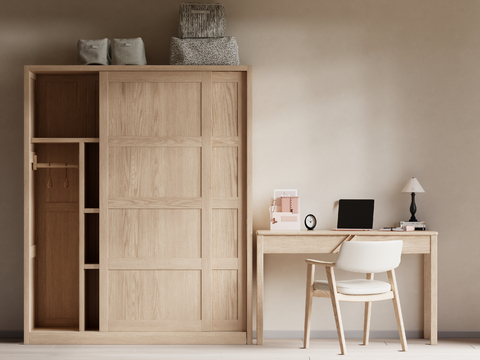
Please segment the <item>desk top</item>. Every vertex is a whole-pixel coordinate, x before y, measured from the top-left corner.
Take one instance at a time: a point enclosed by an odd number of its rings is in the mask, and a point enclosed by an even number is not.
[[[327,236],[338,235],[344,236],[348,235],[365,236],[379,236],[377,235],[386,236],[426,236],[434,236],[439,234],[435,231],[389,231],[371,230],[363,231],[341,230],[286,230],[281,231],[263,230],[257,230],[257,235],[270,236]]]

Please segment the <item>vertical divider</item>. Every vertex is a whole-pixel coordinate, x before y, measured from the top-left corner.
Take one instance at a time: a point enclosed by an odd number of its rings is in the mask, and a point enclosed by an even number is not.
[[[252,184],[252,66],[248,66],[246,81],[246,209],[246,223],[247,259],[247,340],[247,344],[253,344],[252,324],[253,290],[253,215],[253,207],[252,203],[253,199]]]
[[[245,79],[243,72],[237,72],[237,136],[239,140],[237,149],[238,167],[237,174],[238,180],[238,191],[237,195],[238,201],[237,219],[238,223],[237,230],[237,237],[238,241],[237,256],[239,258],[238,275],[238,294],[245,294],[243,298],[238,298],[238,317],[242,322],[242,329],[245,329],[248,335],[246,310],[247,306],[246,285],[246,240],[246,231],[245,227],[246,221],[246,207],[244,202],[245,196],[245,170],[246,158],[244,137],[245,139],[245,124],[246,126],[244,105],[245,105],[244,95]]]
[[[201,167],[202,171],[201,181],[202,211],[202,250],[201,254],[202,258],[202,331],[212,331],[212,234],[212,210],[211,187],[212,159],[212,72],[204,72],[202,75],[201,93],[202,119],[202,143],[201,154],[202,163]]]
[[[99,187],[99,215],[100,219],[99,252],[99,265],[100,269],[99,280],[99,331],[108,331],[108,114],[108,108],[109,104],[108,93],[108,89],[109,73],[101,71],[99,75],[99,172],[100,176]]]
[[[85,257],[85,142],[81,141],[79,143],[79,160],[78,164],[79,174],[79,331],[85,331],[85,273],[84,269]]]

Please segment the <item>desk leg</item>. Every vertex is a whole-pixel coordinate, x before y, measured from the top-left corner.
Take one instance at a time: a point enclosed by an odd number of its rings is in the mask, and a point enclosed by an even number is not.
[[[257,266],[256,270],[257,272],[256,295],[257,299],[256,306],[256,333],[257,345],[263,345],[263,313],[264,291],[264,265],[263,242],[263,236],[257,234]]]
[[[437,293],[438,284],[437,283],[437,236],[431,236],[431,250],[430,254],[425,254],[424,257],[424,339],[430,339],[430,345],[437,345],[438,332]]]

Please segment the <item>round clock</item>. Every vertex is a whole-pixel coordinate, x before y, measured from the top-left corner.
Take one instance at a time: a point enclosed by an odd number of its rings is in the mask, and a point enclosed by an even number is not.
[[[305,225],[308,230],[312,230],[316,227],[317,223],[317,221],[314,215],[312,214],[308,214],[305,218],[305,222],[304,220]]]

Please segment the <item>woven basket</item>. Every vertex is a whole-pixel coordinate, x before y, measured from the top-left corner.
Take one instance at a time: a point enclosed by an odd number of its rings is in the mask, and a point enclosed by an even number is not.
[[[183,39],[188,38],[217,38],[225,36],[226,26],[226,14],[223,4],[217,4],[185,3],[180,5],[179,16],[179,23],[178,36]]]
[[[170,65],[239,65],[238,45],[234,37],[213,38],[203,39],[181,39],[173,37],[171,40],[170,55]]]

